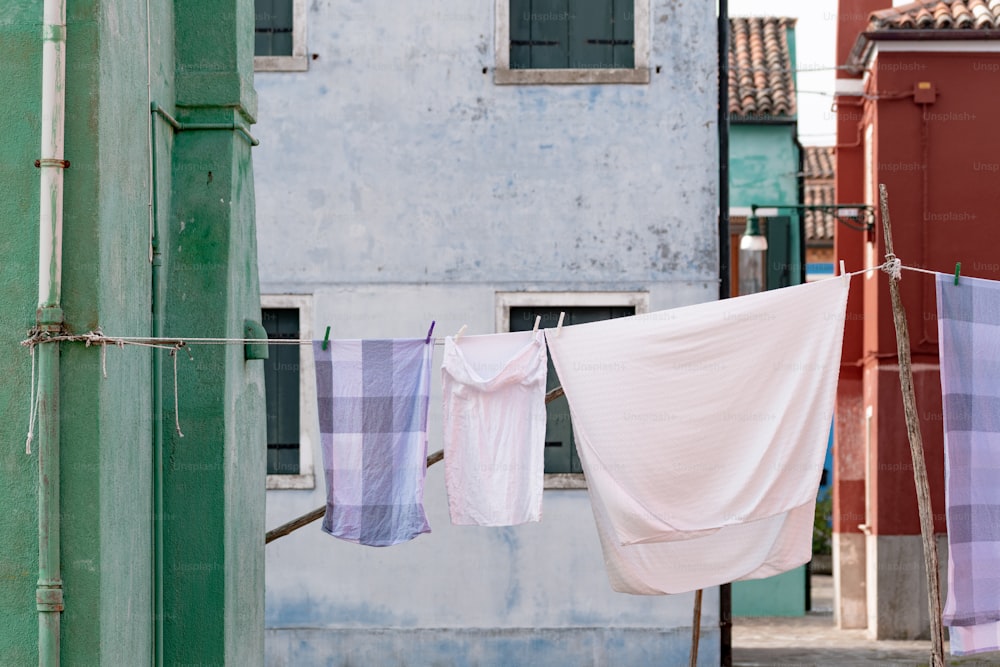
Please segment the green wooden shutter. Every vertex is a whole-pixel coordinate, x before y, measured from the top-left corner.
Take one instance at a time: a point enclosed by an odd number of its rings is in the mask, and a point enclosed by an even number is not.
[[[576,458],[575,453],[568,404],[565,397],[561,397],[547,405],[547,421],[545,438],[544,467],[546,473],[564,473],[573,472],[573,464]],[[540,328],[553,328],[557,326],[560,312],[560,308],[510,308],[510,331],[530,331],[533,327],[536,316],[542,317]],[[561,385],[549,354],[546,393]]]
[[[634,68],[634,0],[572,0],[570,7],[570,40],[569,67],[580,69]]]
[[[548,404],[544,455],[546,473],[583,473],[577,451],[567,399],[563,396]],[[560,311],[565,311],[564,326],[633,315],[635,307],[589,307],[569,308],[549,307],[541,308],[519,307],[510,309],[510,331],[527,331],[533,328],[536,316],[542,317],[540,328],[555,328],[558,324]],[[561,385],[549,355],[546,392]]]
[[[510,31],[510,69],[526,69],[531,68],[531,49],[529,45],[531,40],[531,0],[510,0],[510,15],[509,19]]]
[[[613,65],[613,50],[614,33],[612,0],[576,0],[571,15],[570,67],[577,69],[607,68]]]
[[[775,289],[793,284],[792,275],[792,267],[798,263],[792,256],[791,231],[791,219],[787,216],[767,217],[766,234],[768,243],[767,256],[767,289]]]
[[[298,345],[269,345],[269,358],[264,361],[266,402],[267,448],[267,474],[299,474],[299,445],[300,421],[299,408],[300,404],[299,387],[300,349]],[[299,313],[297,309],[263,309],[262,314],[263,324],[269,339],[299,339]]]
[[[255,0],[255,55],[264,56],[292,56],[293,0]]]
[[[510,68],[561,69],[565,68],[584,69],[619,67],[634,68],[634,0],[510,0]]]
[[[569,66],[568,48],[569,42],[568,0],[532,0],[531,57],[532,67],[542,69],[561,69]]]
[[[618,68],[634,69],[635,65],[634,30],[634,0],[615,0],[613,10],[614,24],[613,36],[614,42],[613,67]]]

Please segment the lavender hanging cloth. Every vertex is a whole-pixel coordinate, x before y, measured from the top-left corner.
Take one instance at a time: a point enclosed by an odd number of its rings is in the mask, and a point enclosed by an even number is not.
[[[947,598],[943,614],[944,624],[950,626],[950,646],[953,656],[1000,650],[1000,484],[996,483],[1000,475],[1000,282],[962,277],[959,285],[954,284],[953,276],[940,274],[937,278],[938,322],[945,445],[946,504],[949,548]]]
[[[327,486],[327,506],[322,529],[340,539],[371,546],[388,546],[407,541],[430,530],[423,506],[423,492],[426,469],[428,398],[433,347],[423,339],[395,339],[391,340],[330,340],[326,351],[321,341],[314,341],[314,349],[321,438]]]

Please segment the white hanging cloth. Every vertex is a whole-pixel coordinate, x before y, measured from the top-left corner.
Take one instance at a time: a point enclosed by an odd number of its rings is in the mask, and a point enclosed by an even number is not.
[[[545,390],[547,375],[547,355],[543,332],[525,332],[461,337],[457,343],[453,337],[446,337],[442,371],[445,473],[452,524],[491,526],[507,526],[540,520],[544,477],[544,441],[546,425]]]
[[[587,481],[609,576],[614,590],[639,594],[679,593],[742,579],[762,578],[789,570],[810,560],[814,506],[830,428],[838,379],[849,276],[633,317],[546,330],[550,353],[569,403],[578,450]]]

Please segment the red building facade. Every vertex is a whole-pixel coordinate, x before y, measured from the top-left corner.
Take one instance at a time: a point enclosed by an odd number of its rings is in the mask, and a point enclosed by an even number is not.
[[[996,132],[1000,102],[1000,3],[979,0],[918,3],[889,9],[889,0],[841,0],[837,61],[852,68],[839,73],[837,91],[838,132],[836,190],[839,203],[864,202],[878,209],[878,184],[888,186],[895,254],[908,266],[951,274],[961,261],[964,275],[1000,280],[1000,228],[994,220],[1000,199],[1000,133]],[[886,276],[872,274],[855,278],[848,307],[837,409],[835,444],[834,530],[836,615],[840,627],[866,627],[874,638],[928,637],[929,625],[917,502],[899,382],[897,348]],[[910,332],[915,388],[930,482],[934,519],[942,564],[946,563],[942,421],[934,277],[904,270],[901,293]],[[835,234],[835,254],[850,270],[880,265],[886,256],[880,213],[872,230],[860,233],[838,224]]]

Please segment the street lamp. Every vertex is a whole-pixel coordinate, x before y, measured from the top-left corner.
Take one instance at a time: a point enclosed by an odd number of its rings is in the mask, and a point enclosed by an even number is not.
[[[746,295],[764,291],[766,287],[766,252],[768,247],[767,238],[761,235],[757,216],[750,216],[747,220],[746,228],[740,240],[739,253],[739,295]]]

